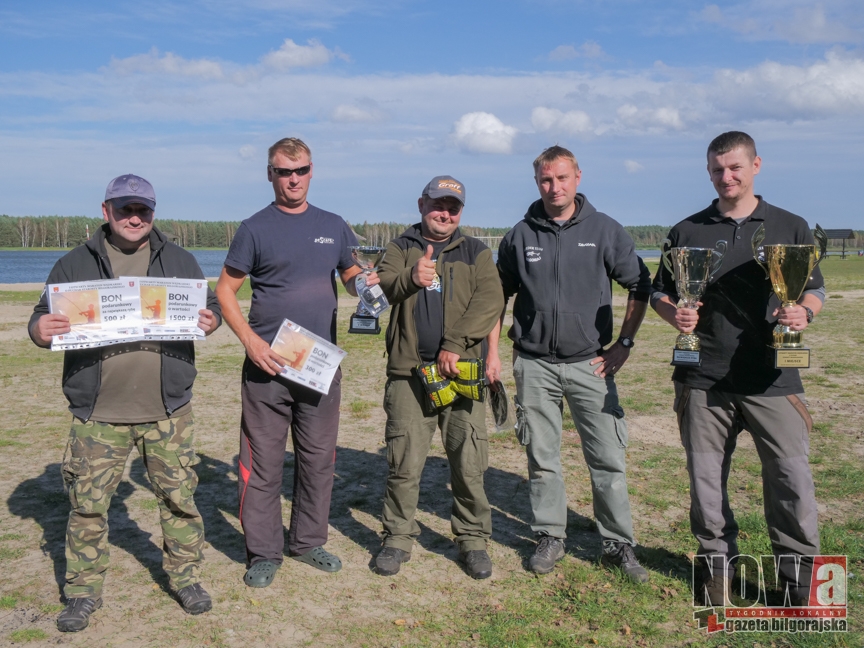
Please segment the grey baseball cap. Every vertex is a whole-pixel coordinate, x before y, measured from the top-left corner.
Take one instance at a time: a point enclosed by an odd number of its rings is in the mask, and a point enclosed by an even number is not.
[[[155,211],[156,203],[155,192],[150,182],[145,179],[133,174],[126,174],[113,179],[109,184],[106,190],[105,201],[110,201],[117,207],[122,207],[134,203],[140,203]]]
[[[449,196],[455,197],[464,207],[465,201],[465,188],[463,184],[451,176],[445,175],[434,177],[425,187],[422,194],[434,199]]]

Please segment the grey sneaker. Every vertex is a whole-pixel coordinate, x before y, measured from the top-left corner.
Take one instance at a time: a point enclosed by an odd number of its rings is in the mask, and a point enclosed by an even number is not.
[[[635,583],[646,583],[649,579],[649,574],[639,563],[635,556],[632,546],[626,543],[613,543],[611,551],[604,550],[601,560],[601,564],[607,567],[616,568],[620,569],[622,573]]]
[[[73,598],[67,600],[66,608],[59,615],[57,621],[57,627],[60,632],[77,632],[85,629],[89,624],[89,619],[92,613],[101,607],[102,603],[102,598]]]
[[[489,578],[492,574],[492,562],[486,550],[469,550],[460,553],[460,561],[465,565],[466,571],[473,579],[484,579]]]
[[[210,596],[200,584],[196,583],[182,588],[175,593],[176,597],[181,604],[184,610],[191,615],[197,615],[212,610],[212,600]]]
[[[543,534],[540,538],[534,554],[529,561],[529,567],[531,571],[540,574],[545,574],[551,572],[554,568],[555,563],[561,560],[565,554],[565,545],[564,540]]]
[[[385,546],[375,558],[373,571],[379,575],[388,576],[392,576],[396,574],[400,571],[401,564],[410,561],[411,554],[398,548]]]

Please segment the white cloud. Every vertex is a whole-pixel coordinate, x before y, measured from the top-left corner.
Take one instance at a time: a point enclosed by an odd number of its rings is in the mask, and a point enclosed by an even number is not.
[[[330,113],[330,120],[334,122],[345,123],[372,123],[386,121],[389,115],[373,100],[368,98],[364,98],[357,101],[353,104],[340,104]]]
[[[570,60],[582,57],[587,58],[600,58],[605,56],[605,53],[600,45],[594,41],[587,41],[578,47],[571,45],[560,45],[551,51],[548,55],[548,59],[552,61],[561,61]]]
[[[716,4],[708,4],[696,15],[699,20],[742,35],[748,40],[763,41],[779,40],[794,43],[826,43],[831,44],[864,42],[864,33],[862,29],[862,14],[859,3],[846,0],[813,3],[808,0],[751,0],[746,3],[723,5],[722,9]]]
[[[648,108],[641,108],[629,103],[618,108],[617,115],[620,123],[629,128],[639,130],[683,130],[685,126],[677,108],[668,107]]]
[[[286,39],[280,48],[265,55],[261,60],[264,65],[277,70],[287,70],[300,67],[315,67],[327,64],[334,57],[342,58],[347,60],[347,56],[338,50],[330,50],[316,40],[309,40],[305,46],[296,44],[292,39]]]
[[[511,154],[513,139],[517,133],[517,129],[511,126],[506,125],[494,115],[486,112],[473,112],[464,115],[454,124],[453,137],[458,147],[466,151],[476,153]]]
[[[137,55],[122,59],[112,59],[109,66],[112,72],[125,76],[130,76],[138,74],[195,77],[206,80],[216,80],[225,77],[222,65],[218,62],[207,59],[189,60],[169,52],[160,57],[158,49],[154,47],[146,54]]]
[[[824,60],[805,67],[781,64],[769,61],[747,70],[720,70],[716,74],[710,91],[714,102],[724,102],[724,96],[748,104],[754,116],[781,119],[819,118],[834,115],[860,113],[864,108],[864,60],[844,56],[839,52],[829,52]]]
[[[533,128],[540,132],[557,132],[574,135],[592,132],[592,121],[589,115],[583,111],[575,110],[566,112],[556,109],[537,107],[532,111],[531,120]]]
[[[257,154],[257,151],[255,147],[251,145],[245,145],[240,148],[238,152],[241,159],[247,160],[255,158]]]
[[[643,170],[644,166],[638,162],[633,160],[624,160],[624,166],[628,173],[636,173]]]

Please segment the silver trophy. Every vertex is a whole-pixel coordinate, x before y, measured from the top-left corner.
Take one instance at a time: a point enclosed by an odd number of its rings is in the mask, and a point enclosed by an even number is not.
[[[378,316],[389,307],[389,303],[379,285],[367,286],[366,281],[366,275],[376,271],[385,257],[386,249],[382,247],[368,246],[349,246],[355,263],[363,272],[355,277],[355,285],[360,301],[354,314],[351,315],[349,333],[370,334],[380,334],[380,325],[378,321]]]
[[[708,248],[670,247],[671,243],[667,238],[661,246],[661,255],[664,264],[674,278],[677,292],[679,296],[678,308],[697,309],[709,281],[715,275],[721,264],[727,248],[727,243],[724,239],[717,242],[714,249]],[[695,332],[688,334],[682,333],[678,335],[673,353],[672,365],[697,367],[701,365],[701,343]]]

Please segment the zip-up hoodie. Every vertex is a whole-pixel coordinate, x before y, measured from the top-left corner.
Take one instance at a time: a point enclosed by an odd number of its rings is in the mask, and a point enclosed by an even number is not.
[[[62,380],[63,391],[69,403],[69,409],[74,416],[87,421],[92,414],[101,385],[102,348],[65,350]],[[192,341],[162,341],[161,385],[163,402],[168,415],[191,400],[193,383],[196,376],[194,345]],[[74,249],[57,261],[45,284],[85,281],[114,278],[104,242],[111,229],[105,223],[88,242]],[[192,279],[205,279],[194,255],[170,242],[154,225],[149,236],[151,252],[147,276]],[[43,291],[40,301],[35,307],[28,326],[31,339],[39,346],[34,334],[35,326],[41,316],[49,312],[47,291]],[[219,326],[222,322],[221,309],[214,293],[208,287],[207,308],[214,312]]]
[[[443,305],[443,337],[440,348],[457,354],[463,359],[475,359],[483,357],[483,342],[500,316],[504,306],[503,294],[491,251],[479,240],[462,235],[457,227],[450,242],[439,254],[435,267],[441,282]],[[385,257],[378,271],[381,287],[393,307],[387,331],[388,375],[411,376],[413,368],[421,363],[416,325],[414,319],[414,307],[421,287],[416,285],[411,277],[412,268],[424,254],[428,243],[422,236],[420,224],[416,224],[388,244]]]
[[[613,337],[612,279],[631,292],[628,298],[647,302],[651,291],[651,274],[636,253],[632,239],[618,222],[595,209],[582,193],[576,195],[577,210],[573,217],[560,226],[548,218],[541,200],[532,203],[525,216],[504,238],[499,246],[498,267],[506,299],[515,294],[514,323],[509,332],[516,350],[532,357],[555,363],[579,362],[595,357]]]

